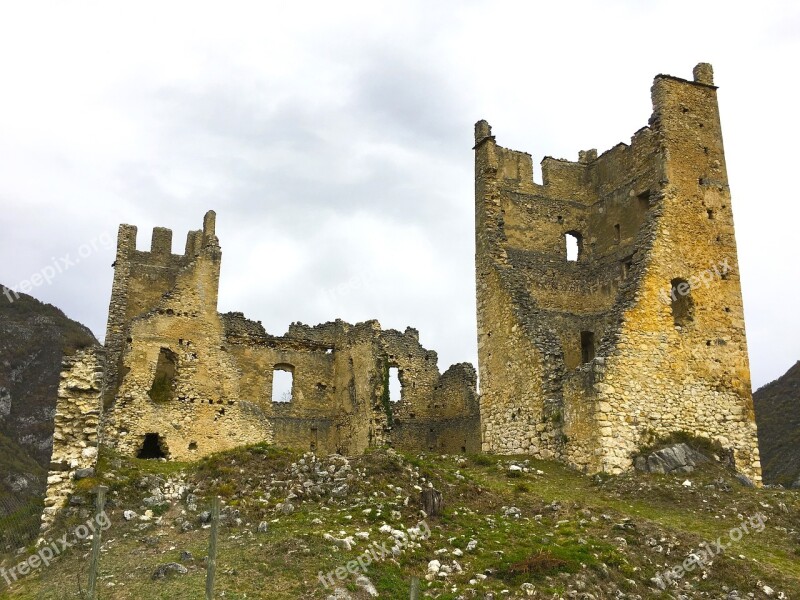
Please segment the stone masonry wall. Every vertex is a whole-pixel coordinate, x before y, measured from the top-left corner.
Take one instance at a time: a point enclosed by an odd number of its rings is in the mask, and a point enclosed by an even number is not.
[[[733,225],[716,100],[710,66],[698,65],[693,82],[667,76],[657,76],[653,89],[654,112],[649,125],[635,133],[629,145],[621,144],[598,156],[595,150],[582,151],[577,163],[548,157],[542,161],[543,184],[533,182],[531,155],[499,147],[486,121],[476,124],[476,267],[483,448],[494,451],[554,455],[584,470],[618,473],[629,467],[639,447],[676,431],[712,438],[733,451],[738,469],[758,483],[760,478]],[[566,260],[566,234],[576,235],[580,248],[577,260]],[[672,292],[672,285],[691,284],[689,298]],[[714,268],[724,264],[727,272],[718,277]]]
[[[67,502],[74,489],[76,479],[90,474],[96,463],[102,406],[101,396],[105,366],[105,353],[101,347],[79,351],[74,355],[64,359],[58,393],[58,399],[54,423],[53,448],[41,527],[45,531],[52,523],[55,515]]]

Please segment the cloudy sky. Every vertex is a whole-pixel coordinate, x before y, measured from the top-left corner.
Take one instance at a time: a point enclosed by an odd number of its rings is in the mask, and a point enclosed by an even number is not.
[[[501,145],[530,152],[537,163],[545,155],[576,159],[579,148],[606,150],[645,125],[651,111],[649,88],[657,72],[689,78],[696,62],[712,62],[719,94],[736,225],[754,385],[759,386],[784,373],[800,356],[800,285],[796,246],[800,199],[793,181],[800,100],[796,68],[800,51],[800,9],[795,2],[669,2],[249,2],[101,2],[5,3],[0,10],[0,229],[0,282],[13,287],[68,255],[81,260],[31,293],[89,326],[102,341],[112,278],[113,244],[119,222],[139,226],[138,248],[148,249],[153,225],[173,228],[175,252],[182,252],[187,230],[199,228],[205,210],[216,209],[223,260],[220,311],[240,310],[278,335],[293,321],[316,323],[340,317],[353,322],[376,317],[385,328],[418,327],[423,345],[439,352],[441,370],[456,361],[476,361],[473,256],[473,123],[487,118]]]

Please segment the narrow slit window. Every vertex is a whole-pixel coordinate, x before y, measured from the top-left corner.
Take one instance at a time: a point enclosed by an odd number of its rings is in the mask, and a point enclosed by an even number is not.
[[[565,235],[566,251],[567,261],[577,261],[580,257],[582,249],[582,239],[579,233],[575,232],[567,232]]]
[[[686,279],[676,278],[671,281],[671,310],[675,327],[684,327],[690,324],[694,318],[694,303],[691,294],[691,287]]]
[[[293,385],[294,381],[293,372],[294,368],[290,365],[276,365],[273,370],[272,391],[272,402],[281,403],[290,403],[293,399]]]
[[[632,260],[622,261],[622,276],[624,280],[628,277],[630,272],[632,268]]]
[[[615,241],[616,243],[620,243],[621,239],[621,235],[620,224],[615,224],[614,227],[614,235]]]
[[[581,354],[583,363],[589,363],[595,356],[595,337],[593,332],[589,331],[582,331],[580,335],[581,339]]]

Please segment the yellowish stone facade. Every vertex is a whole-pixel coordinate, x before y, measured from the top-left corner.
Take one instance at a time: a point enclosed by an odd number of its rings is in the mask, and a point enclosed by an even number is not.
[[[715,440],[731,453],[737,469],[759,485],[761,478],[733,221],[712,66],[702,63],[695,68],[693,81],[659,74],[652,86],[653,113],[648,125],[634,134],[630,144],[620,144],[599,156],[595,150],[582,151],[577,163],[548,157],[542,161],[542,185],[533,181],[531,155],[498,146],[486,121],[475,124],[476,222],[476,263],[479,361],[483,450],[491,452],[531,454],[543,458],[558,458],[589,472],[619,473],[629,468],[639,448],[678,431]],[[579,249],[576,261],[567,255],[567,239],[572,237]]]

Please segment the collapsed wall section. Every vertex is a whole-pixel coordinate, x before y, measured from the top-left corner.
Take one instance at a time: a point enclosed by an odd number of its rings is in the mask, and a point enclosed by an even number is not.
[[[102,413],[102,391],[106,357],[103,348],[80,350],[74,355],[63,359],[54,424],[53,447],[42,519],[42,531],[49,528],[59,510],[64,507],[73,493],[78,480],[93,475],[97,456]]]
[[[457,452],[473,451],[479,447],[479,411],[474,370],[468,365],[456,365],[443,376],[438,370],[436,353],[422,348],[417,331],[383,331],[376,320],[352,325],[339,320],[314,327],[293,323],[285,336],[274,336],[240,313],[217,314],[217,301],[221,253],[214,231],[214,212],[208,212],[201,232],[190,232],[185,255],[171,255],[171,232],[156,227],[151,253],[135,251],[135,227],[121,226],[109,321],[110,376],[105,427],[108,443],[124,453],[140,457],[190,460],[214,452],[253,442],[264,442],[306,450],[352,454],[383,445]],[[386,374],[396,368],[402,379],[402,397],[395,402],[387,398]]]

